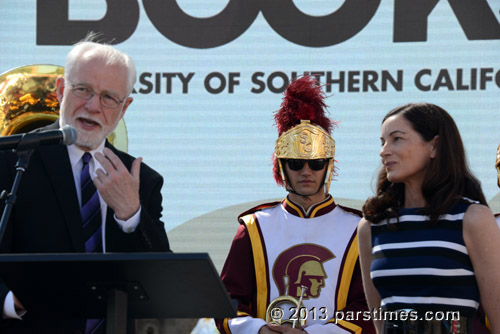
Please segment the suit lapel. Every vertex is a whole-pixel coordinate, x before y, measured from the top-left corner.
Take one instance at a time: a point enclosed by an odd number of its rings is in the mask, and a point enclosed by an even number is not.
[[[62,145],[51,145],[49,146],[40,146],[38,150],[43,164],[46,169],[46,174],[52,184],[56,197],[56,201],[64,217],[72,241],[75,248],[76,252],[85,252],[84,246],[84,242],[82,234],[82,223],[78,199],[74,182],[74,178],[66,146]]]

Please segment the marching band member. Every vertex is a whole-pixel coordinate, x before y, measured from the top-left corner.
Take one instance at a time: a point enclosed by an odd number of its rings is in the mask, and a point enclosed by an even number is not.
[[[287,197],[280,202],[262,204],[239,215],[240,225],[232,244],[221,275],[231,297],[238,301],[238,317],[231,319],[217,319],[216,323],[221,333],[260,333],[373,333],[374,329],[371,321],[363,321],[361,314],[368,311],[363,291],[359,264],[356,227],[361,217],[359,211],[338,205],[328,191],[334,170],[335,143],[330,134],[334,124],[325,115],[326,105],[324,101],[325,96],[315,79],[307,75],[294,81],[288,86],[280,109],[275,116],[279,137],[276,143],[273,159],[275,181],[289,192]],[[285,321],[288,317],[296,315],[297,321]]]

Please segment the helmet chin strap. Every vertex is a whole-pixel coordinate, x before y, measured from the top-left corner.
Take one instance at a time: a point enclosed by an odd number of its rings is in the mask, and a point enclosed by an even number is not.
[[[290,187],[291,188],[287,188],[287,190],[288,192],[305,198],[311,201],[310,196],[313,196],[320,192],[323,187],[321,185],[317,192],[313,193],[315,194],[305,195],[301,194],[297,192]]]

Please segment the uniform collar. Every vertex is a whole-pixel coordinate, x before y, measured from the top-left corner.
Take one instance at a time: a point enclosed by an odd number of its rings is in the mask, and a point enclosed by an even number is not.
[[[322,201],[311,206],[306,210],[300,205],[290,200],[289,196],[283,200],[282,205],[285,210],[291,214],[303,218],[313,218],[321,216],[326,214],[332,211],[336,206],[333,198],[329,193],[328,196]]]

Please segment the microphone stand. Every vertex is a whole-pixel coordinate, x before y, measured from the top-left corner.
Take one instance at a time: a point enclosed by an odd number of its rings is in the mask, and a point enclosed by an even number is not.
[[[15,176],[11,191],[9,193],[4,189],[0,195],[0,199],[5,199],[5,205],[3,213],[0,222],[0,245],[2,244],[4,233],[6,229],[7,224],[14,205],[16,201],[16,194],[23,174],[27,169],[29,164],[30,158],[34,150],[34,147],[38,146],[39,140],[35,138],[33,140],[27,139],[23,137],[24,140],[21,140],[15,150],[18,156],[18,160],[15,167],[17,172]]]

